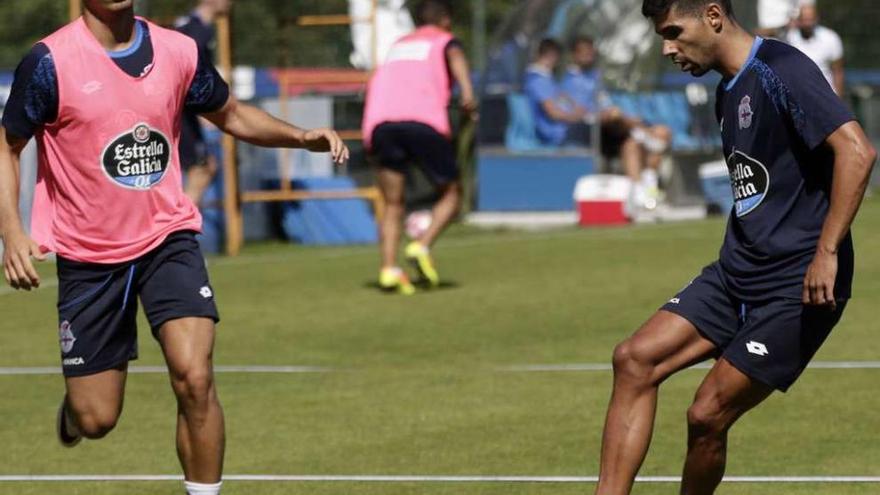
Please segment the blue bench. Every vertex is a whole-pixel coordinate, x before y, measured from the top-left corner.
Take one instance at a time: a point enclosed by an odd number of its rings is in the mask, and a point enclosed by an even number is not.
[[[640,118],[648,123],[665,125],[671,129],[673,136],[672,149],[677,150],[688,150],[697,149],[704,145],[698,137],[692,135],[692,118],[689,105],[683,92],[662,92],[636,93],[618,92],[611,95],[611,99],[614,105],[620,108],[623,113]]]

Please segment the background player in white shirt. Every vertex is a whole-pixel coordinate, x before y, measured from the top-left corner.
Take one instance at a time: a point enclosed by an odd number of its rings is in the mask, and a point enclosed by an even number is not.
[[[838,34],[832,30],[819,24],[819,14],[815,5],[805,3],[800,7],[798,16],[794,26],[787,34],[786,41],[805,54],[818,65],[826,79],[838,95],[842,95],[845,89],[844,70],[844,53],[842,41]]]
[[[796,16],[797,12],[798,0],[757,0],[758,28],[755,33],[763,37],[782,37],[790,26],[792,19]]]

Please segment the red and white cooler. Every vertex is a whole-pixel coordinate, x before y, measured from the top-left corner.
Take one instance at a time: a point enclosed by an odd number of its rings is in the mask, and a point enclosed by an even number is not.
[[[631,181],[628,177],[615,175],[591,175],[580,178],[575,186],[574,197],[579,215],[579,225],[584,226],[619,225],[626,224],[630,221],[625,213],[625,206],[632,186]]]

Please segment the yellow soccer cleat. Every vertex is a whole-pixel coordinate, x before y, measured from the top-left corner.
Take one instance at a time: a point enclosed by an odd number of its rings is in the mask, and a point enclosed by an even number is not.
[[[405,257],[420,275],[421,279],[428,282],[431,287],[438,287],[440,282],[439,275],[436,269],[428,248],[418,242],[413,241],[407,245],[405,251]]]
[[[401,268],[396,267],[392,268],[385,268],[380,272],[379,281],[379,285],[382,290],[390,292],[395,291],[403,295],[413,295],[417,291]]]

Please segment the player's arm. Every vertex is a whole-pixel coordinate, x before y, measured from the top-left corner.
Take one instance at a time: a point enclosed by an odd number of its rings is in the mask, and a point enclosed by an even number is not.
[[[841,58],[831,63],[832,76],[834,85],[834,90],[838,95],[843,96],[845,91],[845,75],[844,62],[843,58]]]
[[[839,246],[849,230],[863,199],[877,154],[860,125],[854,121],[850,121],[836,130],[827,138],[826,143],[834,152],[834,171],[829,211],[824,223],[814,260],[808,268],[803,291],[803,303],[815,305],[835,305],[834,286],[837,270],[837,254]]]
[[[570,123],[575,123],[582,122],[587,115],[587,111],[581,107],[577,106],[574,110],[568,111],[562,108],[552,99],[546,99],[541,102],[541,105],[546,114],[552,119],[558,121]]]
[[[343,163],[349,159],[349,150],[336,132],[331,129],[304,130],[283,121],[256,107],[239,102],[234,96],[230,96],[227,101],[218,111],[204,114],[206,118],[222,130],[241,140],[258,146],[271,147],[302,148],[317,152],[330,152],[335,163]]]
[[[7,133],[5,128],[0,125],[0,235],[4,243],[3,263],[5,279],[12,288],[28,290],[39,287],[40,279],[32,263],[32,257],[41,261],[46,260],[38,245],[25,233],[19,211],[20,154],[29,140],[15,137]]]
[[[530,101],[538,102],[545,114],[553,120],[561,122],[573,123],[582,122],[588,113],[584,108],[577,106],[571,112],[559,105],[559,92],[555,84],[551,79],[543,77],[537,78],[530,78],[527,76],[524,86],[524,90]]]
[[[335,131],[327,129],[304,130],[276,118],[256,107],[239,102],[230,92],[228,86],[217,71],[204,50],[199,50],[197,66],[186,97],[186,109],[201,115],[222,130],[239,139],[258,146],[273,147],[302,148],[317,152],[330,152],[334,161],[341,164],[349,159],[349,151]]]
[[[46,46],[38,42],[23,59],[16,69],[15,76],[0,127],[0,232],[4,245],[3,262],[5,278],[12,288],[28,290],[39,286],[40,280],[32,262],[32,257],[42,261],[46,258],[38,246],[26,233],[19,214],[20,157],[25,145],[40,127],[56,118],[58,102],[54,64]]]
[[[833,88],[837,95],[843,96],[845,92],[844,59],[845,54],[842,40],[836,32],[831,31],[831,35],[828,42],[830,45],[829,57],[832,61],[830,65],[832,76]]]
[[[470,76],[469,65],[465,53],[460,44],[456,43],[452,43],[446,50],[446,55],[451,74],[459,86],[461,92],[460,101],[461,108],[470,113],[474,113],[477,109],[477,102],[472,82]]]

